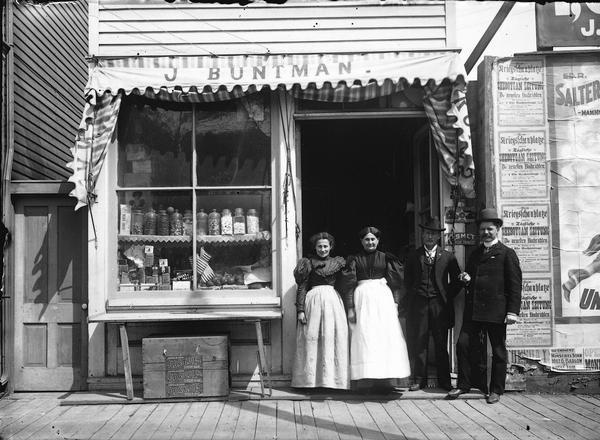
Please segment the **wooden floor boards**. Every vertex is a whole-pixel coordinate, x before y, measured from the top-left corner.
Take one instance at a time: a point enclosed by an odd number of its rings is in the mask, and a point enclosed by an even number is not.
[[[81,405],[61,406],[59,398],[37,398],[30,394],[25,398],[6,397],[0,400],[0,438],[18,440],[59,439],[168,440],[190,439],[213,440],[221,439],[252,440],[492,440],[598,440],[600,431],[600,397],[587,395],[543,395],[508,393],[497,404],[489,405],[482,399],[460,399],[453,401],[434,399],[349,400],[337,399],[311,400],[255,400],[200,402],[179,402]]]

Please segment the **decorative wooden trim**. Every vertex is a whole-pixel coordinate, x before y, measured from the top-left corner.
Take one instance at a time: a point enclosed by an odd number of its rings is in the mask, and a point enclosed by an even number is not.
[[[227,235],[213,235],[197,236],[197,243],[202,244],[211,244],[218,245],[233,244],[258,243],[269,242],[271,239],[271,233],[267,231],[262,231],[257,234]],[[140,235],[118,235],[118,240],[121,242],[146,243],[157,243],[161,242],[176,243],[192,243],[193,237],[184,235],[180,236]]]
[[[457,47],[456,17],[456,2],[447,0],[445,3],[445,19],[446,41],[446,47]]]
[[[96,56],[99,52],[99,0],[88,0],[88,54],[91,56]]]

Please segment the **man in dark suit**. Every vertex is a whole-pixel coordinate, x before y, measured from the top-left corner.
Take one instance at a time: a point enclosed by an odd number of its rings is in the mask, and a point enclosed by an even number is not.
[[[521,304],[522,274],[519,261],[515,251],[498,241],[498,232],[503,223],[494,208],[487,208],[482,210],[478,219],[479,232],[482,243],[469,258],[465,272],[461,274],[461,279],[467,286],[463,323],[457,344],[458,374],[457,388],[448,393],[448,398],[453,399],[470,390],[471,386],[477,386],[487,395],[487,403],[497,403],[504,391],[507,365],[506,326],[517,322]],[[486,334],[490,341],[492,349],[492,360],[491,383],[487,382],[487,364],[473,360],[473,353],[485,352],[487,347]]]
[[[432,219],[420,225],[423,245],[409,255],[406,263],[404,276],[408,303],[407,330],[413,382],[409,388],[412,392],[426,386],[427,376],[427,360],[430,332],[433,338],[438,379],[438,386],[447,391],[451,389],[449,356],[447,351],[448,331],[454,324],[454,316],[453,299],[463,286],[459,280],[460,268],[454,255],[440,247],[440,237],[444,230],[438,219]]]

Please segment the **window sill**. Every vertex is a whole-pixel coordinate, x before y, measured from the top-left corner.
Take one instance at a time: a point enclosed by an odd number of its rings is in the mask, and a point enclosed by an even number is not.
[[[224,290],[210,291],[145,291],[115,292],[108,299],[106,305],[106,311],[161,310],[188,310],[210,308],[226,309],[231,308],[280,307],[280,299],[272,289]]]

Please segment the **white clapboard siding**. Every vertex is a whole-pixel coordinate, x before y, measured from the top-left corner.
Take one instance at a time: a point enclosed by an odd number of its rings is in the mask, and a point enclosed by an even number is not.
[[[98,16],[89,18],[98,20],[98,43],[96,56],[206,55],[312,53],[325,53],[422,50],[439,50],[448,48],[445,2],[388,2],[368,0],[360,1],[322,1],[288,0],[283,6],[257,1],[246,6],[191,3],[181,0],[171,3],[160,0],[99,0]]]

